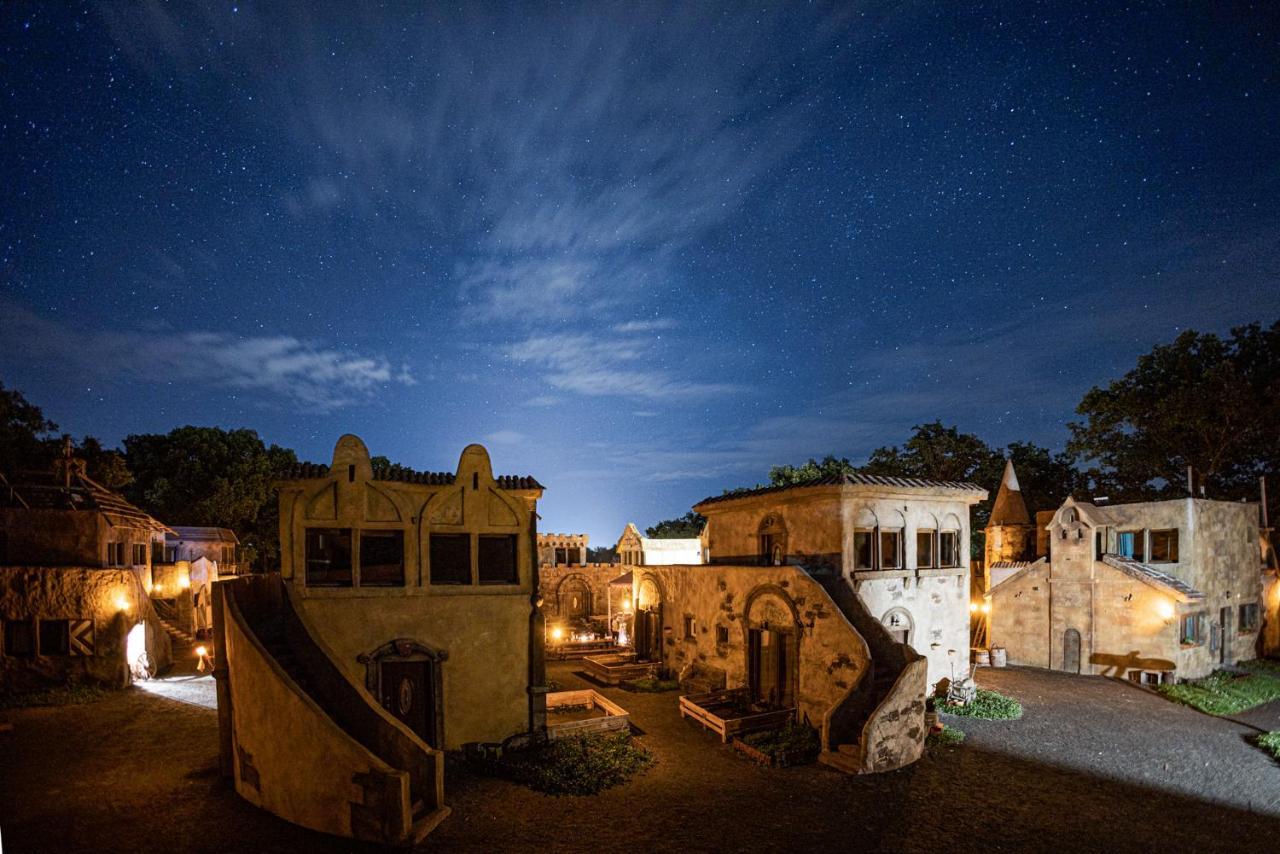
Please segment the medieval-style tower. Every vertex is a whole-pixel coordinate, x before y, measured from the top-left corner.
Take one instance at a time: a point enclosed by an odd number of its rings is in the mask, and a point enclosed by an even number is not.
[[[985,564],[988,570],[997,562],[1029,560],[1034,556],[1036,539],[1034,526],[1021,493],[1012,461],[1008,459],[985,533]]]

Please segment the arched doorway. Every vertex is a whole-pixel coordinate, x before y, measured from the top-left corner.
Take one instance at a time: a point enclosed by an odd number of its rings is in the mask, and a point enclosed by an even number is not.
[[[787,552],[787,530],[784,522],[779,514],[768,514],[762,520],[758,529],[758,558],[761,565],[784,565]]]
[[[570,621],[584,621],[592,615],[592,597],[590,588],[585,578],[580,575],[571,575],[562,580],[557,589],[557,602],[558,614],[562,619]]]
[[[429,745],[438,749],[444,748],[443,717],[442,665],[447,659],[447,652],[434,649],[412,639],[396,639],[356,659],[366,667],[366,687],[386,710],[399,719]]]
[[[1071,673],[1080,673],[1081,663],[1081,636],[1079,631],[1075,629],[1068,629],[1064,632],[1063,647],[1063,671]]]
[[[796,705],[799,683],[799,644],[801,629],[794,603],[782,588],[772,585],[762,585],[751,592],[744,607],[747,651],[748,688],[753,702],[779,708],[789,708]]]
[[[634,634],[634,648],[637,659],[649,661],[662,661],[662,596],[657,584],[650,578],[645,578],[640,584],[635,605]]]

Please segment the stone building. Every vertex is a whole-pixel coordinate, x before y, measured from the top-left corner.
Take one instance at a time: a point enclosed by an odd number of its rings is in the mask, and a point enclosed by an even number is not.
[[[588,564],[588,535],[582,534],[538,533],[537,538],[538,559],[541,566],[581,566]]]
[[[234,531],[228,528],[201,526],[172,526],[171,533],[166,535],[164,546],[164,563],[193,562],[200,558],[204,558],[216,566],[217,577],[223,577],[240,574],[248,568],[241,565],[238,559],[239,540]]]
[[[616,547],[620,563],[628,567],[650,565],[698,565],[706,563],[702,538],[655,538],[643,537],[634,523],[628,523],[619,539]]]
[[[789,486],[761,488],[707,499],[693,508],[708,519],[705,536],[710,564],[800,565],[808,569],[826,568],[838,574],[855,594],[860,607],[897,640],[910,646],[927,659],[929,684],[967,672],[969,661],[969,516],[971,506],[985,499],[987,491],[972,484],[843,473]]]
[[[498,742],[546,727],[543,622],[537,607],[536,503],[543,489],[532,477],[494,477],[485,448],[471,444],[461,454],[456,473],[395,472],[393,480],[375,478],[366,446],[349,434],[338,440],[330,466],[304,465],[279,485],[281,573],[237,577],[215,585],[215,633],[223,768],[245,799],[295,823],[333,834],[386,843],[408,843],[421,838],[444,817],[442,751],[474,742]]]
[[[1011,663],[1089,674],[1102,674],[1153,682],[1205,676],[1220,666],[1255,657],[1264,613],[1258,505],[1190,498],[1105,506],[1069,499],[1049,517],[1035,560],[993,562],[989,623],[991,644],[1004,647]]]
[[[136,675],[164,670],[171,662],[170,642],[148,599],[153,554],[169,529],[159,521],[85,475],[83,462],[69,457],[59,461],[53,471],[25,474],[11,482],[0,477],[0,666],[0,684],[9,689],[33,688],[41,684],[92,681],[124,686]]]

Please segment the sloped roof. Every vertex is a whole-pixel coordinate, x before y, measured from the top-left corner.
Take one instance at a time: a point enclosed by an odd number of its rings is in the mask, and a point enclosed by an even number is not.
[[[5,482],[0,490],[0,504],[17,508],[85,511],[103,513],[112,524],[130,527],[141,527],[155,532],[172,533],[171,529],[115,492],[95,482],[80,471],[76,470],[65,480],[63,474],[51,471],[24,473],[16,483]]]
[[[1031,519],[1021,492],[1012,461],[1007,459],[1005,468],[988,523],[988,527],[1003,526],[1022,526],[1031,524]]]
[[[754,488],[706,498],[694,505],[695,509],[700,506],[778,492],[824,486],[879,486],[937,490],[941,489],[986,495],[986,490],[981,486],[971,483],[873,475],[846,472],[841,474],[826,475],[799,483]]]
[[[228,528],[207,526],[172,526],[172,530],[166,535],[166,540],[173,541],[202,541],[239,543],[239,540],[234,531]]]
[[[456,474],[451,472],[420,472],[404,469],[394,469],[386,471],[374,473],[373,481],[392,482],[442,486],[453,485],[456,481]],[[327,478],[331,476],[330,465],[303,462],[283,472],[282,480],[298,480]],[[543,489],[544,487],[532,476],[499,475],[494,477],[499,488],[510,490]]]
[[[1171,593],[1184,602],[1199,601],[1206,598],[1204,593],[1197,590],[1176,577],[1141,562],[1115,555],[1105,555],[1101,558],[1103,563],[1143,582]]]
[[[628,586],[632,586],[634,575],[633,571],[629,571],[613,579],[608,582],[609,585]]]
[[[994,561],[988,569],[1012,568],[1016,570],[998,583],[988,588],[985,595],[988,597],[993,593],[1007,586],[1013,581],[1022,577],[1031,570],[1042,566],[1046,566],[1048,562],[1043,557],[1033,561]]]

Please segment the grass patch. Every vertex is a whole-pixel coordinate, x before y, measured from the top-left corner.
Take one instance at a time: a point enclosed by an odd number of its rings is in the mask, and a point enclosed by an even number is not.
[[[83,704],[96,701],[112,693],[111,689],[89,684],[79,684],[8,695],[0,695],[0,708],[4,709],[38,707],[52,707]]]
[[[940,731],[929,733],[926,739],[926,746],[931,748],[952,747],[959,745],[965,740],[966,734],[957,728],[944,724]]]
[[[1280,661],[1271,659],[1257,659],[1253,660],[1238,662],[1236,666],[1240,669],[1253,674],[1267,676],[1280,679]]]
[[[1023,708],[1020,702],[1013,698],[988,689],[978,689],[975,700],[971,703],[963,706],[948,703],[945,697],[936,697],[936,707],[937,711],[952,715],[991,720],[1019,720],[1023,714]]]
[[[626,681],[624,685],[631,690],[639,692],[657,693],[678,690],[680,686],[677,680],[646,677]]]
[[[819,735],[814,728],[803,723],[789,721],[782,728],[747,734],[742,740],[756,749],[771,756],[788,751],[809,751],[818,752],[820,748]]]
[[[1280,730],[1277,730],[1258,736],[1256,740],[1257,744],[1277,759],[1280,760]]]
[[[1170,699],[1213,715],[1228,715],[1245,711],[1272,700],[1280,699],[1280,672],[1276,676],[1266,675],[1256,671],[1247,676],[1237,677],[1227,673],[1216,673],[1205,678],[1187,682],[1159,686],[1158,691]]]
[[[650,766],[654,760],[648,752],[634,744],[628,732],[573,737],[554,741],[525,751],[508,753],[495,763],[499,774],[541,792],[557,795],[591,795],[624,783]]]

